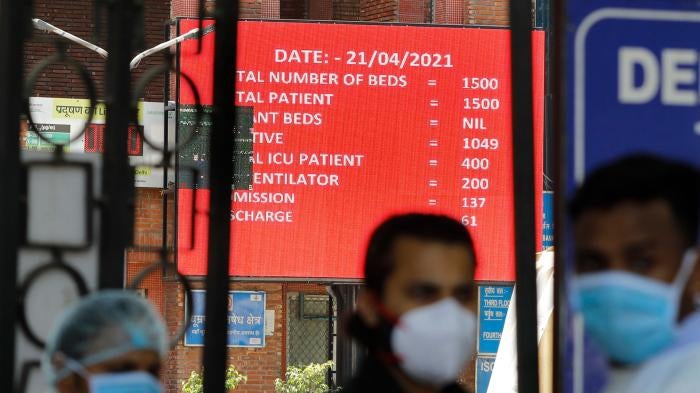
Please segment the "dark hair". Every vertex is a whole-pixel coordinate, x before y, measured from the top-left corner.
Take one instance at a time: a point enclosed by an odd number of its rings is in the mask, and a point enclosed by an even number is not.
[[[472,259],[476,265],[476,258],[472,238],[464,225],[452,218],[443,215],[411,213],[390,217],[377,227],[370,238],[365,258],[364,274],[367,287],[379,294],[383,292],[385,281],[394,269],[393,246],[398,237],[409,237],[424,240],[450,244],[462,245],[467,248]]]
[[[571,201],[569,207],[570,214],[575,222],[585,211],[592,209],[609,209],[624,202],[649,202],[655,200],[662,200],[668,204],[686,241],[686,245],[693,245],[697,238],[700,209],[700,173],[691,165],[644,154],[635,154],[595,170],[588,176]]]

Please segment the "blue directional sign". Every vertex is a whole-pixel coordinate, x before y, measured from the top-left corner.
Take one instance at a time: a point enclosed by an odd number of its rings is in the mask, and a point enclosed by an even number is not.
[[[591,170],[629,154],[643,152],[700,165],[700,39],[700,3],[693,1],[643,0],[566,0],[566,20],[557,22],[567,27],[566,52],[567,175],[566,192],[571,194]],[[572,351],[585,351],[581,347],[568,351],[564,369],[583,374],[581,369],[571,369],[574,357]],[[564,392],[575,391],[573,374],[568,372],[563,375]],[[564,255],[572,255],[572,244],[565,244]],[[571,335],[570,330],[558,333]],[[572,228],[565,228],[565,232],[570,233]],[[569,348],[573,348],[570,336]]]
[[[543,191],[543,206],[542,249],[546,249],[550,247],[554,246],[554,191]]]
[[[569,192],[581,181],[590,170],[616,158],[635,152],[649,152],[700,165],[700,39],[700,7],[697,2],[648,0],[642,1],[617,0],[609,1],[572,0],[567,2],[567,26],[574,26],[568,37],[567,70],[568,87],[569,171]]]
[[[495,355],[497,351],[503,329],[508,308],[513,290],[513,284],[504,284],[492,285],[479,285],[479,289],[478,300],[479,310],[477,350],[478,354],[490,354]]]
[[[254,347],[261,348],[265,346],[265,336],[264,332],[266,296],[265,292],[251,291],[230,291],[228,297],[228,347]],[[192,311],[190,324],[185,335],[185,346],[204,346],[205,322],[205,290],[192,290],[192,304],[187,306]]]
[[[489,384],[495,362],[495,356],[487,355],[488,356],[478,355],[477,357],[475,371],[475,377],[476,393],[486,393],[488,389]]]

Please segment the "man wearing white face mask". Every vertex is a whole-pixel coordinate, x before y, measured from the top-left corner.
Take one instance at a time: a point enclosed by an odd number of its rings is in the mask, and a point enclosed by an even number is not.
[[[473,353],[476,336],[476,298],[473,278],[476,262],[472,239],[464,226],[454,219],[444,216],[420,214],[407,214],[389,218],[375,230],[369,242],[365,260],[365,273],[366,289],[358,298],[356,310],[348,325],[349,332],[368,348],[369,355],[363,367],[350,384],[342,390],[347,393],[412,393],[465,392],[456,382]]]
[[[149,302],[132,292],[116,290],[107,290],[92,294],[81,300],[63,315],[54,328],[46,347],[42,366],[50,384],[60,393],[114,393],[119,392],[162,393],[162,387],[158,379],[162,362],[167,350],[165,327],[160,317]]]
[[[574,221],[575,253],[577,276],[574,282],[577,304],[584,318],[586,331],[610,359],[610,381],[604,392],[665,392],[682,393],[699,391],[700,373],[694,370],[700,360],[700,316],[693,301],[696,283],[700,282],[698,263],[698,217],[700,210],[700,178],[697,170],[687,165],[642,155],[627,158],[593,172],[577,192],[571,204],[571,215]]]

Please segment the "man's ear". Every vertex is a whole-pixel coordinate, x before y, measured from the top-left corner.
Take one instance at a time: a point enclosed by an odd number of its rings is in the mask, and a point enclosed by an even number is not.
[[[356,312],[360,319],[365,323],[367,327],[373,328],[380,324],[380,320],[377,308],[378,299],[377,296],[372,290],[364,289],[358,295],[356,302]]]
[[[690,295],[691,299],[695,302],[694,306],[700,307],[699,300],[700,302],[700,246],[695,247],[696,259],[693,272],[692,272],[687,285],[687,290]]]

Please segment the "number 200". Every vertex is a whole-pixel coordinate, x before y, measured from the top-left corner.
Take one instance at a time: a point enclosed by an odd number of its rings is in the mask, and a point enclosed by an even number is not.
[[[489,187],[489,178],[462,178],[462,189],[469,190],[487,190]]]

